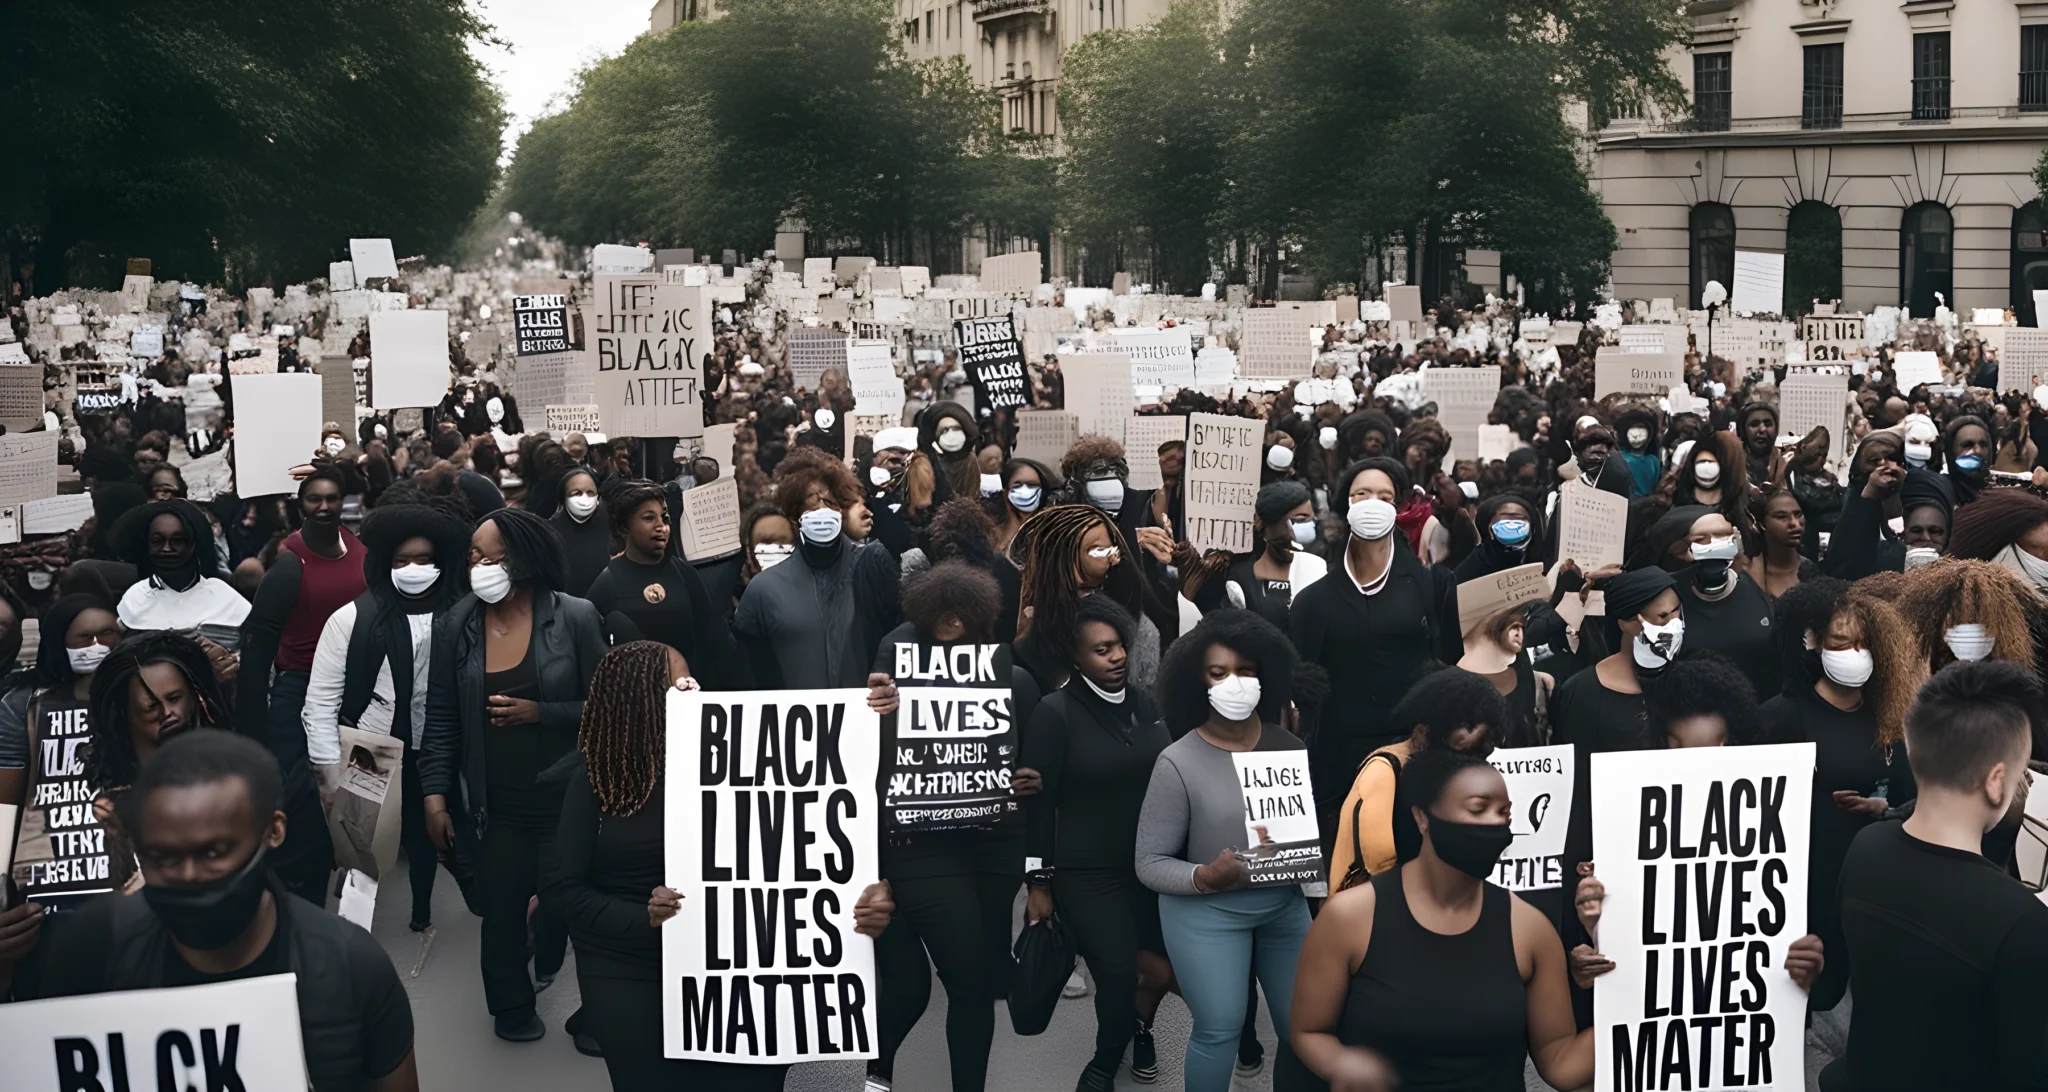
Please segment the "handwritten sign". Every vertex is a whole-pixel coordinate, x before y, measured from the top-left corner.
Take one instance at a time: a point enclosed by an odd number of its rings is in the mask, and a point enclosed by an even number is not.
[[[570,350],[566,296],[559,294],[515,295],[514,300],[515,355],[523,357],[541,354],[565,353]]]
[[[680,547],[685,558],[694,563],[736,554],[741,548],[739,492],[736,478],[721,477],[717,480],[688,489],[682,493],[683,518],[678,521],[681,531]]]
[[[1261,420],[1197,412],[1189,415],[1189,442],[1184,471],[1185,511],[1188,540],[1199,553],[1214,549],[1243,554],[1256,548],[1252,524],[1254,504],[1260,483],[1265,425]]]
[[[1238,363],[1239,373],[1248,378],[1294,378],[1308,375],[1312,370],[1315,352],[1307,327],[1300,313],[1289,309],[1271,308],[1254,308],[1244,312],[1239,338]]]
[[[1589,484],[1574,482],[1560,487],[1558,497],[1558,561],[1573,560],[1582,573],[1590,573],[1602,567],[1622,564],[1628,509],[1628,498],[1598,489]]]
[[[1116,349],[1130,355],[1133,382],[1138,388],[1191,387],[1195,385],[1195,361],[1193,341],[1183,327],[1164,329],[1115,329],[1110,332]]]
[[[1132,360],[1126,353],[1105,353],[1074,354],[1061,358],[1061,372],[1064,378],[1065,409],[1075,414],[1079,434],[1105,436],[1122,443],[1125,435],[1125,423],[1133,414]]]
[[[701,435],[705,422],[701,403],[702,357],[709,344],[711,312],[704,288],[658,283],[652,275],[620,276],[602,275],[595,278],[595,323],[589,340],[595,375],[594,394],[608,435],[696,437]]]
[[[1029,405],[1030,397],[1023,346],[1010,314],[962,319],[954,323],[960,363],[972,382],[976,404],[994,411]]]
[[[1443,467],[1447,472],[1455,459],[1476,457],[1479,448],[1478,429],[1486,423],[1500,390],[1500,368],[1497,364],[1473,368],[1431,367],[1421,372],[1425,399],[1436,403],[1438,421],[1452,439],[1452,448],[1445,456]]]
[[[1323,883],[1324,869],[1306,749],[1235,752],[1231,756],[1242,794],[1246,842],[1243,856],[1251,887],[1289,886]]]
[[[1182,415],[1148,415],[1131,417],[1124,422],[1124,441],[1129,474],[1126,480],[1132,490],[1162,489],[1164,483],[1159,457],[1159,448],[1169,442],[1186,440],[1187,418]]]
[[[892,645],[893,672],[901,697],[900,709],[883,720],[887,746],[883,804],[887,827],[895,832],[988,828],[1021,815],[1017,799],[1010,794],[1010,782],[1020,741],[1011,701],[1011,664],[1008,644],[942,643],[900,640]]]
[[[1021,458],[1031,458],[1053,468],[1058,467],[1066,452],[1079,437],[1076,415],[1067,410],[1044,410],[1020,409],[1016,411],[1017,433],[1014,455]]]
[[[1496,749],[1487,758],[1507,783],[1513,808],[1513,843],[1496,866],[1492,881],[1510,890],[1522,892],[1560,889],[1563,883],[1562,857],[1566,833],[1573,806],[1575,749],[1570,743],[1552,746]]]
[[[1601,353],[1596,360],[1596,398],[1603,398],[1611,394],[1641,395],[1653,398],[1662,396],[1672,387],[1684,384],[1684,359],[1682,355],[1669,353],[1625,353]]]

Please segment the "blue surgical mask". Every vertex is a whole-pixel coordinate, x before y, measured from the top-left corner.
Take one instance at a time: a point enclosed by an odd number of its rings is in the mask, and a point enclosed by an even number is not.
[[[1956,469],[1968,473],[1973,473],[1979,470],[1983,466],[1982,458],[1977,455],[1958,455],[1953,461]]]
[[[1520,547],[1526,545],[1531,533],[1530,521],[1517,519],[1501,519],[1491,523],[1491,529],[1494,539],[1502,545],[1510,547]]]
[[[1028,514],[1036,511],[1040,504],[1042,492],[1040,485],[1020,483],[1011,487],[1007,494],[1010,504],[1020,512]]]

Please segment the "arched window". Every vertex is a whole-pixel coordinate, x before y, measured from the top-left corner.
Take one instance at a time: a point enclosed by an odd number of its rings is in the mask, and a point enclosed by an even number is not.
[[[1809,200],[1793,205],[1787,219],[1786,263],[1783,313],[1789,316],[1809,313],[1815,300],[1826,301],[1840,299],[1842,292],[1842,260],[1841,221],[1838,209],[1823,202]]]
[[[1921,202],[1906,210],[1901,224],[1901,301],[1915,318],[1931,317],[1937,304],[1936,292],[1954,309],[1952,254],[1953,219],[1949,210],[1938,202]]]
[[[2039,198],[2014,210],[2010,258],[2010,303],[2020,326],[2037,326],[2033,295],[2034,290],[2048,290],[2048,212]]]
[[[1734,218],[1731,207],[1717,203],[1702,203],[1692,207],[1690,214],[1690,262],[1691,266],[1690,307],[1700,308],[1702,293],[1708,281],[1719,281],[1723,288],[1732,290],[1736,233]]]

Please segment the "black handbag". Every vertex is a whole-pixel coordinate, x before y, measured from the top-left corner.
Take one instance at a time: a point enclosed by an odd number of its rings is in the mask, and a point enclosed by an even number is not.
[[[1008,993],[1008,1007],[1014,1031],[1019,1035],[1032,1036],[1045,1031],[1061,998],[1061,992],[1073,972],[1076,958],[1076,944],[1058,913],[1054,912],[1046,918],[1027,926],[1020,932],[1013,949],[1014,958]]]

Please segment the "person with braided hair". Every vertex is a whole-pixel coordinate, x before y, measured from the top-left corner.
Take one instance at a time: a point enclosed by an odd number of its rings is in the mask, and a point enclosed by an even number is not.
[[[1065,650],[1072,638],[1079,601],[1089,595],[1103,593],[1123,607],[1138,623],[1129,650],[1131,683],[1138,690],[1149,691],[1156,676],[1163,642],[1161,631],[1152,618],[1150,589],[1129,553],[1123,531],[1100,509],[1091,505],[1067,504],[1044,509],[1027,521],[1011,542],[1010,557],[1023,569],[1016,654],[1043,694],[1061,688],[1068,680],[1072,666]]]

